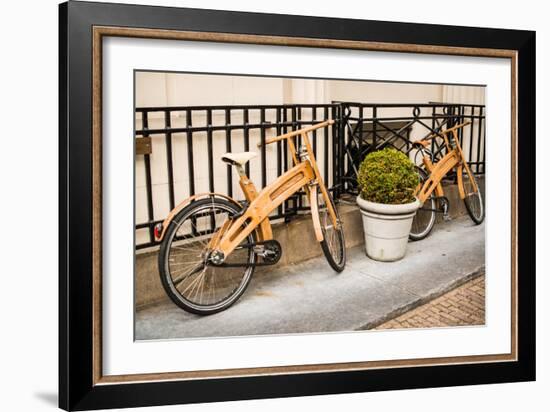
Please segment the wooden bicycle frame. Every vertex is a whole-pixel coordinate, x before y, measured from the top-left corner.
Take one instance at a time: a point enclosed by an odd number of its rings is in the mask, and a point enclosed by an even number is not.
[[[316,162],[308,135],[313,130],[333,124],[333,119],[318,124],[266,140],[265,145],[287,139],[291,153],[294,166],[258,193],[255,186],[241,168],[239,172],[240,178],[239,184],[249,205],[241,216],[236,219],[227,219],[210,240],[209,248],[223,253],[225,259],[252,231],[256,230],[258,241],[271,240],[273,237],[269,214],[296,192],[303,188],[309,198],[316,239],[322,241],[323,235],[319,218],[317,198],[317,188],[318,186],[324,199],[333,225],[336,227],[340,225],[330,197],[323,181]],[[301,136],[303,147],[301,151],[297,154],[296,145],[292,139],[297,136]]]
[[[458,137],[458,130],[472,122],[466,122],[429,136],[425,140],[439,136],[443,138],[445,144],[448,152],[443,158],[434,164],[427,155],[423,155],[423,162],[426,169],[429,173],[428,178],[421,187],[420,184],[415,194],[421,203],[424,203],[435,189],[436,196],[440,197],[444,196],[444,191],[441,182],[444,176],[451,170],[456,167],[457,171],[458,187],[460,198],[464,199],[466,195],[464,192],[463,184],[462,167],[466,170],[475,192],[477,192],[478,188],[471,171],[465,159]],[[453,148],[449,140],[448,134],[451,134],[456,146]]]

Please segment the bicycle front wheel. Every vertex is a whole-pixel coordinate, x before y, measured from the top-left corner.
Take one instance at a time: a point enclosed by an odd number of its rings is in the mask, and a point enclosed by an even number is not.
[[[409,234],[409,239],[413,241],[424,239],[431,231],[435,223],[436,217],[436,200],[433,191],[420,209],[418,209],[412,223],[411,230]],[[417,168],[417,172],[419,176],[421,186],[428,178],[426,171],[418,167]]]
[[[342,223],[337,227],[334,226],[330,215],[328,211],[327,204],[323,195],[319,188],[318,190],[317,199],[320,224],[324,239],[319,243],[328,262],[333,269],[338,272],[342,272],[345,266],[346,258],[345,241]],[[340,222],[340,217],[330,194],[328,196],[339,222]]]
[[[476,177],[472,173],[473,183],[466,170],[463,167],[462,172],[462,183],[465,196],[464,201],[467,211],[473,222],[477,225],[481,224],[485,217],[483,201],[480,189]]]
[[[210,198],[194,202],[179,212],[170,224],[161,246],[159,256],[159,272],[164,289],[173,302],[183,309],[192,313],[202,315],[209,315],[226,309],[238,300],[247,287],[255,267],[256,255],[250,246],[255,240],[253,232],[223,262],[229,266],[214,266],[209,259],[209,241],[225,221],[239,212],[239,206],[226,200]]]

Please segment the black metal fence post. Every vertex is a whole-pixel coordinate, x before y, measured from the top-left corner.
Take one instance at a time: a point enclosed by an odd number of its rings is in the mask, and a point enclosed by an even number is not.
[[[175,205],[174,194],[174,187],[173,164],[172,142],[171,123],[171,112],[168,110],[164,110],[165,127],[167,131],[166,136],[166,145],[167,167],[168,186],[169,192],[169,199],[170,209],[173,209]]]
[[[187,138],[186,142],[187,144],[187,156],[188,166],[187,170],[189,178],[188,180],[189,184],[189,195],[192,196],[195,194],[195,180],[194,167],[193,144],[192,121],[192,115],[191,110],[187,109],[186,112]]]
[[[479,107],[478,131],[478,136],[477,159],[478,164],[477,162],[476,172],[480,174],[480,166],[483,165],[483,173],[485,173],[485,139],[481,140],[482,131],[482,127],[483,115],[484,107]],[[480,163],[480,153],[482,142],[484,146],[483,149],[483,161],[484,162]]]
[[[153,201],[152,186],[151,165],[150,154],[145,154],[144,157],[146,187],[148,219],[150,221],[154,221],[154,210]],[[144,112],[142,120],[144,133],[143,136],[148,137],[150,136],[148,131],[149,127],[149,122],[148,113]],[[154,240],[154,230],[153,226],[149,226],[149,233],[150,241],[153,242]]]
[[[226,152],[232,152],[231,131],[231,109],[227,108],[225,110],[226,136],[225,134],[226,142]],[[232,166],[228,164],[226,167],[227,179],[227,190],[228,196],[233,197],[232,172]]]
[[[261,147],[260,145],[261,155],[261,180],[262,188],[266,186],[267,180],[266,157],[266,148],[265,144],[266,138],[266,116],[265,107],[260,110],[260,121],[261,125],[260,130],[260,139]]]
[[[378,109],[375,105],[372,109],[372,132],[373,146],[376,150],[377,146],[377,131],[378,113]]]
[[[345,127],[343,123],[343,109],[341,104],[335,107],[337,113],[333,119],[335,121],[334,126],[333,133],[335,133],[339,148],[338,155],[339,160],[338,163],[339,166],[337,190],[335,194],[337,198],[344,193],[345,159]]]

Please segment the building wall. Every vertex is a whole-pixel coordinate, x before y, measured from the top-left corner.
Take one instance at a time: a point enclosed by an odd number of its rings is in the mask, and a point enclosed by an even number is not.
[[[367,103],[422,103],[447,101],[452,102],[483,102],[485,89],[471,87],[413,84],[346,81],[341,80],[291,79],[260,77],[184,74],[174,73],[137,72],[136,77],[135,99],[137,107],[176,106],[256,105],[273,105],[303,103],[329,103],[333,101],[353,101]],[[164,135],[152,135],[151,173],[155,215],[153,219],[162,219],[169,213],[168,178],[166,167],[166,152]],[[173,143],[173,156],[176,204],[190,195],[187,168],[187,148],[185,134],[172,135]],[[206,132],[194,134],[193,147],[195,182],[195,193],[209,191]],[[225,132],[213,132],[214,176],[215,191],[227,193],[226,166],[220,159],[225,151]],[[143,156],[136,156],[136,223],[147,222],[145,169]],[[277,177],[276,167],[277,163],[275,146],[268,146],[266,150],[267,184]],[[259,186],[261,181],[260,156],[250,161],[250,177]],[[411,108],[405,109],[385,109],[377,114],[380,116],[411,116]],[[149,119],[149,129],[164,127],[164,113],[153,113]],[[232,152],[244,151],[242,132],[235,131],[232,137]],[[172,127],[182,127],[186,125],[185,112],[176,112],[171,119]],[[256,145],[260,140],[259,130],[250,130],[250,151],[258,151]],[[193,125],[206,125],[206,112],[194,113],[192,120]],[[324,152],[323,138],[319,136],[317,160],[322,171]],[[214,111],[212,124],[225,124],[224,111]],[[144,229],[136,231],[137,244],[148,241],[148,231]],[[242,199],[235,172],[233,176],[234,198]],[[231,122],[243,124],[242,112],[234,111],[231,117]],[[426,131],[421,127],[413,127],[412,139],[420,138]],[[251,112],[249,123],[259,123],[259,111]],[[307,120],[312,118],[311,110],[303,110],[302,119]],[[141,128],[141,118],[138,114],[135,127]],[[318,111],[317,118],[323,118],[323,111]],[[275,117],[269,111],[265,115]],[[274,133],[268,131],[268,137]]]
[[[195,106],[206,105],[267,104],[283,104],[283,79],[279,78],[211,75],[145,72],[137,72],[136,77],[136,106],[184,106],[191,105]]]

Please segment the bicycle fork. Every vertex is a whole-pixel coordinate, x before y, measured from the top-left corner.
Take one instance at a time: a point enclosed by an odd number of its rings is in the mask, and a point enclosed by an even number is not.
[[[449,200],[444,194],[443,188],[440,182],[433,187],[430,191],[435,191],[436,195],[434,198],[438,204],[438,207],[434,212],[443,214],[443,218],[446,222],[452,220],[449,214]],[[434,166],[428,156],[423,156],[423,162],[427,170],[430,174],[434,171]]]

